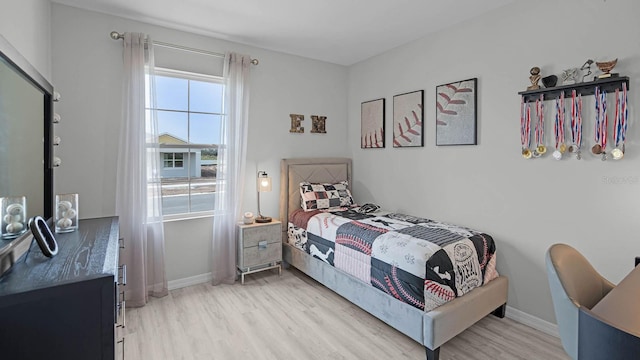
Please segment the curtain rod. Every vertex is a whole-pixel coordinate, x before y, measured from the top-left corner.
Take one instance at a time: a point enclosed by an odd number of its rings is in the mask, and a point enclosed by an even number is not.
[[[224,54],[198,49],[168,43],[164,42],[156,41],[154,39],[153,44],[162,47],[174,49],[196,53],[211,56],[224,58],[225,56]],[[124,33],[119,33],[116,31],[111,31],[110,36],[113,40],[117,40],[124,39]],[[256,65],[260,64],[258,59],[251,59],[251,64]]]

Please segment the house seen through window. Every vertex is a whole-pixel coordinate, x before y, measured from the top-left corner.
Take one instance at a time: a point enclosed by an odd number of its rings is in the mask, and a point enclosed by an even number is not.
[[[155,82],[156,92],[156,110],[158,125],[163,215],[171,215],[213,211],[215,202],[217,157],[221,136],[222,122],[223,81],[218,77],[156,68]]]

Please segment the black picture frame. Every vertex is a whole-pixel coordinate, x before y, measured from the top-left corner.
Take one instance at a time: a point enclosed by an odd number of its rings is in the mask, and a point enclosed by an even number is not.
[[[436,146],[459,145],[477,145],[477,78],[473,78],[465,80],[458,81],[436,86]]]
[[[361,103],[361,135],[360,139],[361,143],[361,149],[376,148],[385,148],[385,98],[380,99],[372,100]]]
[[[424,89],[410,92],[393,96],[393,148],[412,147],[424,147]]]

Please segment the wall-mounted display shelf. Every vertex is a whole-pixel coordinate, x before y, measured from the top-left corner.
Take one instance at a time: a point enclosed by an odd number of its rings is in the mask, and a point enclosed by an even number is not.
[[[596,85],[602,90],[608,92],[612,92],[618,89],[622,90],[622,84],[626,83],[627,90],[629,90],[629,77],[614,77],[599,79],[595,81],[566,85],[558,86],[550,88],[542,88],[535,90],[531,90],[519,92],[518,94],[524,97],[525,102],[537,101],[542,93],[544,100],[551,100],[559,97],[562,92],[566,93],[564,97],[571,96],[571,90],[576,90],[577,94],[588,95],[594,95]]]

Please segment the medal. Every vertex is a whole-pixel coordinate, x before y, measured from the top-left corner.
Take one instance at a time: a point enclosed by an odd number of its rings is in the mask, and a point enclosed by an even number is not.
[[[568,148],[569,153],[576,153],[578,150],[578,148],[576,144],[571,144]]]
[[[618,89],[615,90],[616,103],[614,123],[613,130],[614,128],[614,138],[615,148],[611,152],[613,160],[621,160],[624,156],[624,142],[626,134],[627,118],[628,113],[626,106],[627,104],[626,83],[623,83],[622,102],[620,99],[620,93]],[[622,144],[620,148],[620,143]]]
[[[531,110],[529,104],[524,102],[524,97],[521,97],[521,137],[522,151],[522,155],[525,159],[529,159],[532,157],[532,153],[530,149],[530,142],[531,138],[530,134]]]
[[[555,150],[552,155],[554,159],[558,160],[562,159],[562,154],[566,152],[567,147],[564,143],[565,136],[564,135],[564,121],[565,117],[564,104],[564,93],[561,93],[560,98],[556,98],[556,113],[554,125],[555,145]]]
[[[582,129],[582,94],[578,95],[576,102],[576,90],[572,90],[572,101],[572,140],[575,145],[576,159],[579,160],[583,157],[581,155]]]
[[[616,148],[611,151],[611,155],[613,160],[619,160],[623,158],[624,154],[624,153],[620,148]]]
[[[594,134],[596,144],[592,148],[592,153],[595,155],[601,154],[603,162],[607,160],[606,151],[607,137],[608,119],[606,97],[606,91],[601,91],[597,86],[595,89],[595,100],[596,114]]]
[[[543,155],[545,154],[547,150],[546,151],[546,146],[542,145],[538,145],[536,149],[536,151],[539,155]]]
[[[603,153],[601,146],[598,143],[591,148],[591,152],[595,155],[598,155]]]
[[[533,154],[533,157],[539,157],[545,154],[547,150],[544,144],[544,116],[543,109],[544,107],[543,102],[544,98],[542,93],[540,99],[536,100],[536,108],[537,122],[535,128],[535,134],[536,148]]]

